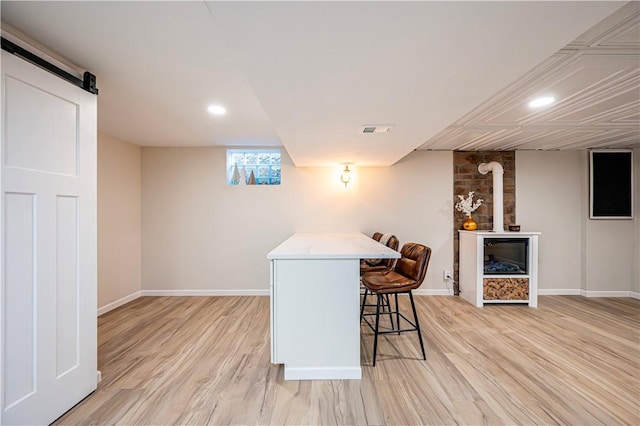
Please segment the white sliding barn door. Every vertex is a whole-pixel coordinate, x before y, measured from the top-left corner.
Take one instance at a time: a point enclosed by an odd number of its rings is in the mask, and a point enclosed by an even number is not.
[[[21,59],[2,51],[2,70],[1,189],[1,277],[2,281],[0,327],[3,348],[0,353],[2,374],[0,424],[49,424],[94,390],[97,384],[96,172],[97,100],[95,96]]]

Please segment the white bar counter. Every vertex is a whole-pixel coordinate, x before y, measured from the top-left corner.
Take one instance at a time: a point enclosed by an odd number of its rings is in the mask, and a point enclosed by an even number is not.
[[[267,257],[271,262],[271,363],[284,365],[284,380],[361,379],[360,355],[359,278],[360,258],[399,258],[401,254],[360,233],[296,233],[269,253]]]

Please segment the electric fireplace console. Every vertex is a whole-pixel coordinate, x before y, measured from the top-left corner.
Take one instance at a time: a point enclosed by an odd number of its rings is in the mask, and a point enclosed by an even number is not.
[[[459,280],[460,296],[479,308],[490,303],[514,303],[527,304],[531,307],[537,307],[538,277],[538,242],[539,232],[504,232],[482,231],[460,231],[459,238],[460,243],[459,256]]]

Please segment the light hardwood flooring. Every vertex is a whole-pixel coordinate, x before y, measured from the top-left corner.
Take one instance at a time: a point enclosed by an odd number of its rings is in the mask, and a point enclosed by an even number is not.
[[[274,424],[304,425],[308,424],[383,425],[509,424],[640,425],[640,300],[622,298],[598,299],[575,296],[542,296],[537,309],[519,305],[493,305],[478,309],[457,297],[415,296],[428,358],[422,361],[415,332],[381,337],[376,368],[371,366],[373,336],[366,326],[362,327],[361,350],[364,378],[360,381],[283,381],[283,367],[269,364],[269,297],[144,297],[99,317],[99,368],[104,376],[98,390],[58,420],[57,424],[116,424],[139,425],[199,424],[230,425]],[[405,296],[400,303],[409,308]]]

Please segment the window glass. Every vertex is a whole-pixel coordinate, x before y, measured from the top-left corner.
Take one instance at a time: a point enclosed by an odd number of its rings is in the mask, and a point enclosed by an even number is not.
[[[252,185],[281,185],[281,154],[279,150],[251,149],[229,149],[227,152],[227,183],[231,185],[236,185],[243,184]]]

